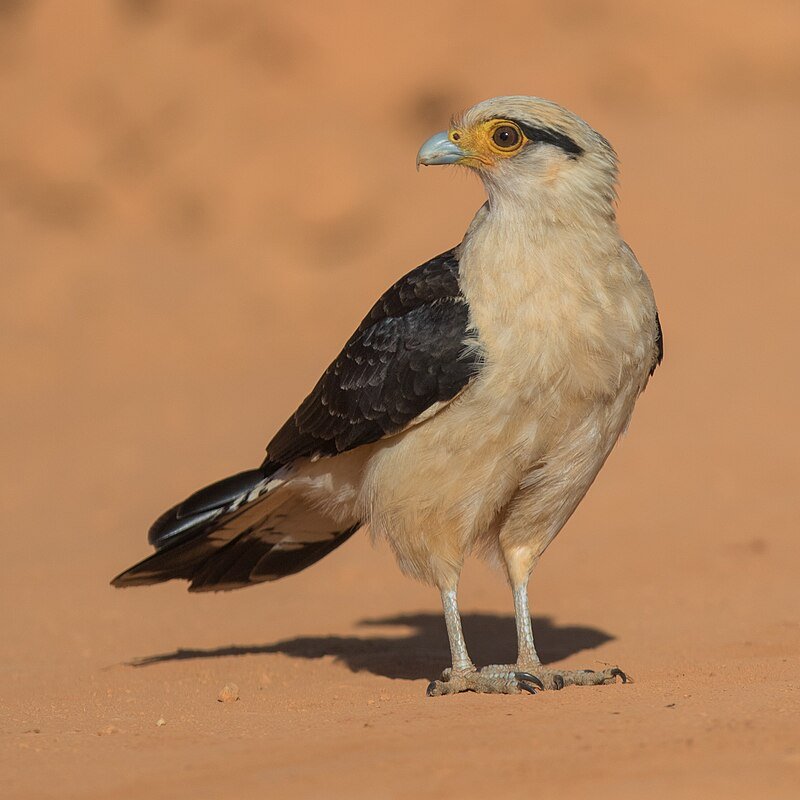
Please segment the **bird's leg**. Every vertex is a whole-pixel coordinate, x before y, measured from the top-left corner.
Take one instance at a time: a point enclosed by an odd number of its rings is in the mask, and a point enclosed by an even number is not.
[[[614,683],[618,677],[623,683],[630,682],[628,676],[617,667],[606,669],[602,671],[584,670],[555,670],[542,666],[535,648],[529,606],[527,586],[530,572],[516,570],[513,562],[509,567],[509,576],[511,580],[515,609],[515,617],[518,642],[518,657],[515,665],[491,665],[483,668],[480,674],[491,675],[506,675],[510,672],[535,678],[547,689],[560,689],[568,685],[593,685]]]
[[[529,676],[517,675],[513,669],[502,673],[484,674],[477,671],[469,656],[463,634],[455,589],[444,589],[441,594],[451,654],[452,666],[443,672],[441,679],[430,683],[427,690],[428,696],[435,696],[469,691],[485,693],[500,693],[507,694],[524,692],[535,693],[534,684],[543,688],[538,680]]]
[[[449,642],[452,662],[451,673],[466,673],[475,671],[475,667],[469,656],[463,634],[460,614],[458,609],[456,589],[442,591],[441,596]]]
[[[513,593],[515,612],[515,619],[518,643],[518,654],[517,665],[524,670],[541,668],[541,663],[535,648],[532,629],[532,623],[529,608],[528,592],[527,588],[528,580],[527,577],[524,582],[513,588]]]

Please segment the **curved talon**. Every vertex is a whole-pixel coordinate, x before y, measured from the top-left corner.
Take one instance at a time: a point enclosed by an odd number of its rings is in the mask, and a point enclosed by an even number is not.
[[[614,677],[620,677],[623,684],[625,684],[629,682],[628,676],[619,668],[615,667],[610,670],[610,675]]]
[[[618,667],[610,667],[599,672],[589,669],[572,671],[553,670],[542,668],[541,677],[534,672],[517,671],[514,665],[491,665],[478,671],[474,669],[455,672],[451,667],[442,672],[442,679],[430,681],[425,692],[428,697],[470,692],[497,694],[536,693],[546,690],[560,690],[569,685],[589,685],[612,684],[619,678],[622,684],[633,683],[632,679]]]
[[[530,673],[526,672],[514,672],[514,676],[518,681],[522,681],[530,684],[531,683],[535,684],[540,689],[544,691],[545,687],[542,681],[536,676]]]

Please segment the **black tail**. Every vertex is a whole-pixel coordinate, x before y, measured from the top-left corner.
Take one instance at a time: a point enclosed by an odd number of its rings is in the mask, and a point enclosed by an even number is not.
[[[260,469],[240,473],[208,486],[162,514],[151,527],[148,538],[157,552],[115,577],[111,582],[114,587],[145,585],[179,578],[191,581],[189,591],[217,591],[238,588],[265,581],[275,580],[302,570],[324,557],[349,538],[361,526],[359,521],[343,524],[308,506],[286,481],[281,471]]]

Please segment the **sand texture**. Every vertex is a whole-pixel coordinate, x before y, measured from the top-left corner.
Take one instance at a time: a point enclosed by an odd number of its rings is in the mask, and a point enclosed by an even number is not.
[[[0,3],[0,442],[0,796],[9,800],[261,798],[594,798],[800,798],[800,538],[798,534],[800,259],[800,4],[785,2],[542,2],[270,3],[253,0],[5,1]],[[531,591],[535,635],[544,660],[565,667],[622,666],[636,683],[520,696],[425,697],[425,685],[448,661],[437,593],[400,576],[389,551],[361,534],[314,568],[286,581],[227,594],[191,596],[180,583],[118,592],[107,580],[149,552],[145,531],[157,513],[205,483],[259,463],[267,440],[299,402],[379,293],[407,270],[458,242],[484,195],[476,179],[455,169],[413,170],[417,148],[458,110],[487,97],[513,92],[547,96],[579,112],[613,142],[622,159],[619,223],[653,281],[664,328],[666,358],[637,407],[631,429],[534,575]],[[500,573],[471,561],[461,582],[464,626],[474,659],[482,663],[514,657],[511,596]]]

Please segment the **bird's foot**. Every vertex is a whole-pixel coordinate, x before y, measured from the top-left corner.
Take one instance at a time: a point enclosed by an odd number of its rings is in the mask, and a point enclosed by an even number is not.
[[[538,664],[520,664],[516,665],[490,665],[482,668],[478,674],[488,677],[506,675],[510,672],[518,674],[526,674],[537,679],[545,690],[558,690],[570,685],[591,685],[614,684],[618,679],[623,683],[633,683],[632,679],[617,667],[608,668],[602,671],[584,670],[568,670],[550,669]]]
[[[499,671],[485,674],[474,669],[468,670],[460,670],[446,669],[442,674],[441,679],[433,681],[428,685],[426,693],[429,696],[438,696],[469,691],[479,693],[506,694],[516,694],[525,693],[534,694],[539,690],[545,688],[540,679],[534,675],[509,667],[504,672]]]

